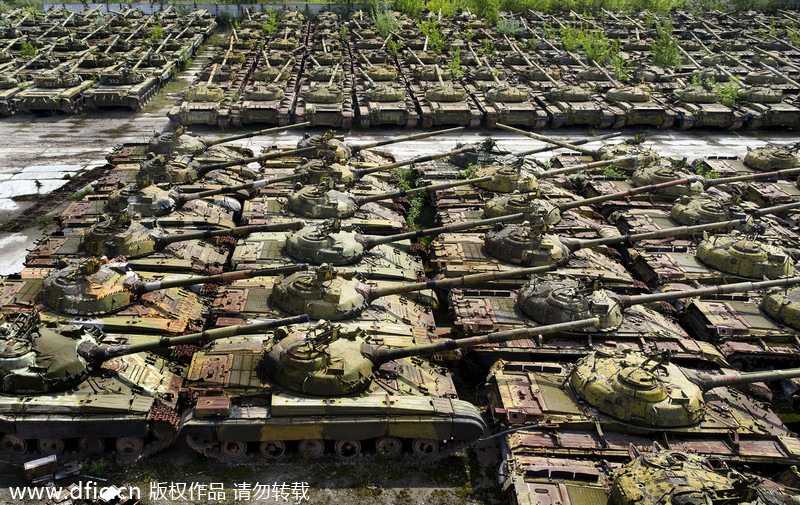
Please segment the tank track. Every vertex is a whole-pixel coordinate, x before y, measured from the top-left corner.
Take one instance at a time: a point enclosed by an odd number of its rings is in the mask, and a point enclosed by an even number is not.
[[[438,452],[429,456],[418,456],[404,451],[400,456],[393,458],[384,458],[372,451],[363,451],[353,458],[343,458],[330,453],[324,454],[317,459],[325,459],[334,458],[340,462],[356,462],[368,458],[375,460],[389,460],[409,464],[436,464],[456,455],[460,452],[473,446],[478,442],[470,441],[451,441],[439,446]],[[204,456],[232,466],[273,465],[283,460],[290,460],[292,456],[282,456],[274,459],[266,458],[255,452],[249,452],[242,457],[232,458],[225,456],[221,451],[217,443],[198,440],[190,435],[186,435],[186,441],[191,449]]]

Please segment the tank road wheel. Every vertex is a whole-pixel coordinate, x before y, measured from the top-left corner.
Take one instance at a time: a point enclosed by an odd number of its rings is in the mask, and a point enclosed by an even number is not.
[[[298,451],[303,457],[312,458],[318,458],[323,454],[324,450],[324,441],[317,439],[301,440],[298,445]]]
[[[428,439],[414,439],[412,446],[414,454],[419,457],[425,457],[433,455],[438,452],[439,444],[438,440]]]
[[[276,441],[264,441],[259,444],[259,451],[262,456],[270,459],[274,459],[282,457],[285,453],[286,448],[284,442],[275,440]]]
[[[359,455],[361,451],[361,445],[360,441],[356,440],[340,440],[335,443],[335,450],[337,455],[343,458],[353,458]]]
[[[220,443],[220,450],[223,455],[228,458],[233,459],[237,459],[241,458],[246,454],[247,450],[247,446],[246,442],[242,441],[229,441]]]
[[[380,456],[388,458],[394,458],[399,456],[402,452],[403,445],[401,440],[396,437],[388,436],[383,436],[376,439],[375,446],[376,451]]]
[[[59,455],[64,451],[65,445],[63,440],[59,438],[44,438],[38,440],[37,447],[40,452],[45,455]]]
[[[82,453],[90,455],[98,455],[102,454],[105,450],[105,441],[101,438],[87,437],[83,437],[78,441],[79,448]]]
[[[116,440],[116,449],[119,454],[126,456],[133,456],[141,453],[144,447],[144,440],[139,437],[121,437]]]
[[[23,455],[27,449],[27,442],[23,439],[13,434],[5,434],[0,440],[0,450],[3,454],[16,456]]]

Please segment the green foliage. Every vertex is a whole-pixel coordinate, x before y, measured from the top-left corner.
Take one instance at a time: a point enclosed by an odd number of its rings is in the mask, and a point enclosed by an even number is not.
[[[414,228],[417,220],[419,219],[428,197],[427,192],[408,196],[411,205],[406,217],[406,221],[409,227]],[[392,177],[396,178],[398,189],[406,191],[413,189],[414,185],[415,175],[413,168],[404,169],[398,168],[391,171]]]
[[[520,34],[523,30],[521,23],[514,19],[507,19],[503,18],[498,21],[496,26],[498,31],[503,34],[510,35],[515,35]]]
[[[393,39],[395,38],[390,38],[387,42],[386,49],[391,55],[395,56],[402,50],[403,46],[402,42],[398,42]]]
[[[278,25],[278,17],[275,11],[270,10],[267,14],[267,19],[263,25],[262,24],[262,28],[269,36],[275,33],[277,29]]]
[[[796,28],[787,28],[787,35],[792,44],[796,47],[800,46],[800,31]]]
[[[37,48],[27,41],[23,41],[20,47],[20,55],[27,58],[33,57],[37,52]]]
[[[106,23],[107,21],[105,17],[106,16],[100,15],[95,17],[94,16],[93,23],[95,28],[99,28],[103,27]]]
[[[653,64],[659,67],[670,69],[677,69],[681,64],[681,57],[677,38],[673,34],[673,26],[669,20],[665,20],[662,24],[656,25],[657,33],[657,37],[652,46]]]
[[[488,39],[483,39],[482,45],[480,49],[483,55],[489,57],[493,57],[496,51],[495,45]]]
[[[163,38],[163,28],[160,22],[146,31],[146,38],[154,42],[159,40]]]
[[[697,87],[703,87],[704,85],[702,78],[699,74],[694,74],[690,82],[691,85]]]
[[[574,27],[570,25],[563,25],[559,31],[563,47],[566,51],[574,51],[580,49],[582,46],[585,33],[582,29]]]
[[[612,164],[604,169],[603,174],[606,178],[619,178],[623,179],[627,178],[627,175],[624,171],[617,170]]]
[[[628,81],[631,76],[631,70],[632,64],[630,61],[623,57],[620,47],[621,43],[619,39],[614,39],[611,43],[611,48],[610,57],[616,79],[620,81]]]
[[[478,168],[475,164],[470,163],[467,167],[467,168],[461,171],[461,174],[464,178],[469,179],[473,178]]]
[[[712,86],[716,93],[720,103],[728,107],[735,107],[741,97],[742,91],[738,85],[734,83],[725,84],[713,82],[711,86]]]
[[[461,52],[461,48],[457,47],[453,52],[449,64],[448,62],[448,67],[452,72],[454,78],[456,79],[460,78],[464,74],[463,70],[461,66],[461,60],[460,56]]]
[[[500,4],[499,0],[472,0],[471,3],[473,12],[478,16],[484,19],[488,22],[493,25],[497,24],[499,19],[499,12]]]
[[[346,26],[342,25],[341,28],[340,33],[340,37],[343,43],[349,41],[349,30]]]
[[[392,32],[396,32],[400,29],[400,25],[398,21],[391,12],[386,4],[383,4],[377,8],[373,8],[372,15],[376,28],[383,38],[387,37]]]
[[[87,468],[86,467],[86,472],[90,475],[98,477],[102,477],[106,474],[106,470],[108,466],[108,462],[104,459],[94,461],[90,462]]]
[[[474,33],[472,29],[468,27],[463,30],[462,29],[461,35],[464,40],[468,42],[472,41],[474,37]]]
[[[431,19],[424,21],[418,21],[418,27],[421,33],[428,38],[428,47],[433,50],[437,54],[441,54],[444,48],[446,41],[444,36],[436,20]]]
[[[555,38],[557,34],[556,29],[550,24],[545,22],[542,25],[543,32],[546,39],[555,39]]]
[[[714,170],[714,169],[704,162],[701,162],[695,165],[695,172],[699,175],[707,179],[715,179],[720,177],[719,173]]]
[[[423,9],[424,7],[424,2],[421,0],[394,0],[393,5],[394,9],[403,13],[407,15],[412,18],[417,18]]]
[[[437,14],[441,11],[442,17],[449,18],[455,15],[460,8],[462,10],[467,7],[473,9],[472,0],[431,0],[427,2],[426,8],[431,12]]]

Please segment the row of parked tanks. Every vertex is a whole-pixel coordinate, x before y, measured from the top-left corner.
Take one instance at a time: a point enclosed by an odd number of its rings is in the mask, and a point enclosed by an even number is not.
[[[774,395],[789,413],[800,370],[796,213],[800,203],[798,146],[764,146],[743,158],[687,160],[663,158],[636,139],[589,149],[600,137],[570,144],[515,130],[569,151],[537,162],[544,148],[509,154],[488,140],[413,159],[395,160],[379,147],[456,131],[460,128],[354,145],[331,133],[305,137],[290,149],[269,148],[258,154],[232,143],[277,129],[209,140],[178,130],[155,136],[148,144],[124,145],[108,155],[109,168],[82,200],[69,204],[59,217],[59,229],[30,250],[23,270],[0,283],[2,391],[0,398],[0,448],[6,461],[25,461],[41,455],[83,460],[106,456],[133,462],[166,449],[181,436],[200,454],[230,463],[257,463],[297,453],[305,457],[419,458],[435,462],[491,436],[502,444],[502,484],[512,503],[704,503],[720,499],[780,504],[798,503],[800,439],[770,405]],[[473,400],[460,397],[452,371],[465,359],[486,370],[485,393]],[[420,224],[419,207],[431,209],[438,223]]]
[[[210,12],[203,10],[179,12],[170,7],[152,15],[146,15],[137,9],[103,12],[100,7],[74,12],[54,7],[44,13],[33,8],[17,9],[2,14],[0,20],[0,114],[7,116],[18,112],[29,113],[61,111],[70,114],[80,113],[85,108],[123,107],[138,110],[182,69],[204,41],[216,28],[216,22]]]
[[[219,61],[230,48],[226,44],[215,59],[217,76],[210,80],[201,75],[194,90],[169,115],[176,124],[212,124],[222,128],[255,122],[279,125],[309,121],[316,125],[367,128],[378,125],[428,128],[435,125],[493,126],[497,123],[531,127],[582,125],[601,128],[632,126],[686,129],[696,127],[729,129],[792,128],[799,127],[800,51],[789,36],[799,29],[795,12],[781,11],[770,17],[752,12],[721,15],[711,20],[680,11],[665,19],[654,15],[635,18],[605,12],[597,19],[574,14],[558,17],[531,12],[521,15],[504,14],[496,27],[464,10],[451,18],[425,11],[417,20],[400,13],[382,13],[380,25],[362,10],[344,16],[324,11],[309,21],[296,12],[249,12],[235,41],[243,65],[226,60],[232,72],[223,72]],[[601,58],[574,47],[575,33],[604,36],[610,52],[614,47],[608,40],[619,40],[616,67],[610,60],[599,63],[590,58]],[[653,47],[667,21],[672,22],[679,61],[673,69],[654,66]],[[216,82],[213,93],[205,90]]]

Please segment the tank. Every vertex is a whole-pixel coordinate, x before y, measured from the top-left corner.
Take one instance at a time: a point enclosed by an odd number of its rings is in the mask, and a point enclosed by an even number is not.
[[[351,128],[354,115],[352,96],[352,74],[348,73],[341,74],[342,78],[337,80],[341,66],[337,64],[334,68],[328,81],[324,83],[314,83],[310,79],[306,80],[301,84],[298,101],[295,107],[293,118],[294,122],[310,121],[312,125],[323,126],[329,126],[339,128]]]
[[[123,218],[116,218],[103,221],[91,227],[85,236],[83,246],[90,254],[97,256],[105,255],[110,257],[123,256],[130,259],[146,256],[152,253],[163,249],[172,244],[194,240],[202,240],[217,237],[235,237],[247,235],[251,233],[286,230],[302,226],[301,222],[297,221],[292,223],[274,225],[258,225],[244,226],[218,230],[211,230],[174,234],[169,234],[157,228],[145,226],[141,221],[133,221]]]
[[[176,287],[197,286],[227,282],[260,276],[271,276],[307,268],[303,265],[276,268],[230,272],[211,276],[189,277],[150,282],[143,281],[123,263],[106,262],[91,259],[86,261],[77,262],[55,271],[45,277],[42,283],[42,301],[54,311],[65,314],[89,315],[108,314],[117,312],[128,307],[139,297],[149,292]]]
[[[228,346],[195,354],[187,377],[188,383],[199,394],[194,412],[184,423],[183,430],[191,447],[208,456],[231,462],[280,457],[293,448],[305,457],[319,458],[330,445],[338,456],[354,458],[370,444],[380,456],[397,457],[407,448],[421,458],[438,458],[443,451],[447,454],[482,435],[485,425],[477,409],[470,403],[456,399],[447,372],[421,358],[435,352],[475,345],[480,342],[511,339],[540,332],[558,331],[561,326],[486,335],[472,339],[448,340],[433,344],[401,348],[389,348],[373,344],[360,334],[331,323],[320,323],[315,326],[275,334],[274,338],[237,342],[234,348]],[[219,389],[218,375],[199,374],[208,364],[255,353],[262,357],[247,368],[251,379],[246,382],[223,381],[222,386],[225,396],[210,395],[213,388]],[[324,423],[315,422],[324,406],[333,403],[339,407],[336,413],[327,413]],[[375,411],[375,402],[384,406],[379,413]],[[391,386],[402,379],[402,389]],[[358,421],[359,430],[352,430],[353,421]],[[572,325],[592,324],[586,321]]]
[[[280,68],[271,66],[267,55],[262,51],[262,60],[267,66],[266,70],[254,72],[251,76],[252,80],[246,88],[238,106],[240,113],[234,120],[234,124],[264,123],[282,125],[289,125],[296,101],[295,91],[302,61],[290,57]]]
[[[135,461],[166,448],[177,440],[180,423],[179,389],[182,382],[182,368],[154,354],[144,355],[138,353],[190,344],[201,344],[217,337],[219,333],[229,336],[250,331],[254,332],[305,321],[305,317],[298,317],[182,336],[137,343],[109,338],[97,329],[41,323],[37,311],[14,316],[2,322],[2,337],[11,351],[4,359],[2,389],[0,393],[0,415],[4,421],[0,449],[5,457],[20,461],[36,450],[42,455],[60,455],[67,448],[77,448],[81,456],[96,457],[103,454],[108,443],[112,444],[123,461]],[[28,399],[21,405],[20,398]]]
[[[394,125],[412,128],[418,124],[420,116],[410,95],[404,86],[391,82],[391,71],[394,71],[394,79],[398,78],[395,70],[389,67],[368,66],[366,70],[359,67],[363,79],[355,81],[355,104],[359,127],[365,130],[371,126]]]
[[[525,450],[532,455],[563,448],[567,432],[583,438],[580,446],[571,448],[571,456],[610,457],[616,448],[632,443],[639,446],[651,444],[653,436],[669,436],[675,445],[699,450],[708,455],[728,457],[731,432],[748,439],[752,445],[738,448],[735,458],[765,464],[790,465],[798,456],[791,441],[778,452],[771,451],[775,440],[785,437],[795,437],[766,404],[736,389],[755,382],[779,380],[799,374],[799,369],[765,372],[712,374],[678,366],[670,362],[668,354],[644,354],[625,349],[593,352],[582,358],[573,366],[556,363],[516,363],[498,362],[490,373],[490,411],[494,420],[515,426],[534,424],[546,418],[553,428],[531,426],[525,433]],[[538,398],[528,396],[534,389],[543,392]],[[592,429],[595,423],[602,426],[602,436]],[[543,432],[557,435],[555,442]],[[608,444],[596,445],[599,439],[606,439]],[[556,397],[561,400],[555,408]]]
[[[127,107],[135,111],[140,110],[160,88],[160,82],[157,76],[137,70],[152,53],[147,51],[130,69],[122,62],[100,72],[98,78],[99,83],[86,92],[87,106],[92,107]]]
[[[743,473],[731,468],[723,459],[681,451],[658,449],[652,452],[635,453],[633,460],[615,473],[610,489],[610,505],[654,505],[662,503],[664,495],[668,494],[671,500],[686,503],[698,503],[712,501],[721,497],[733,503],[759,502],[774,505],[790,505],[798,502],[798,491],[755,475]]]
[[[34,86],[22,91],[15,96],[15,101],[20,111],[31,112],[44,110],[49,111],[60,111],[71,114],[80,112],[84,106],[84,92],[93,86],[92,80],[84,80],[71,70],[79,65],[81,60],[87,56],[93,49],[88,49],[74,61],[63,64],[53,70],[35,76]]]

